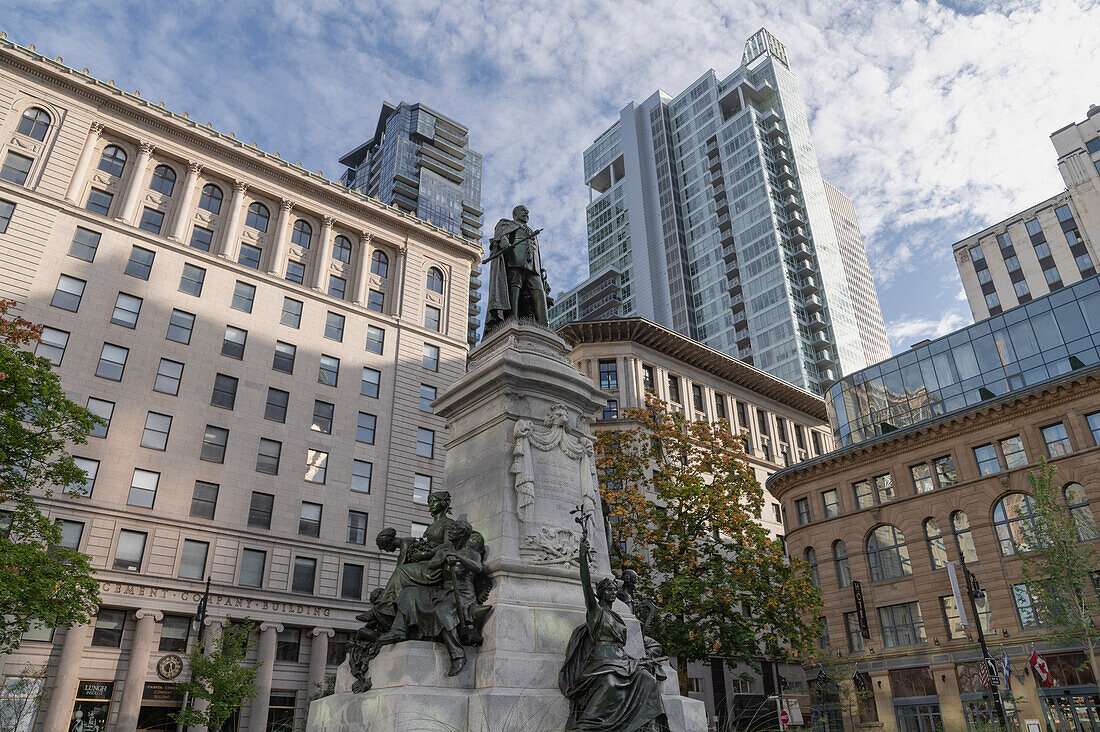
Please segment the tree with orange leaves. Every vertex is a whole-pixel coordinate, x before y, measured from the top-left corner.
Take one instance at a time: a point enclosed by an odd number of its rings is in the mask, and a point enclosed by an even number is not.
[[[806,621],[819,615],[820,596],[801,561],[788,559],[782,542],[772,539],[758,521],[763,505],[763,489],[745,459],[743,439],[732,434],[727,422],[692,421],[652,399],[645,410],[625,410],[622,428],[596,434],[597,468],[612,530],[612,564],[638,573],[638,594],[654,599],[659,609],[648,633],[662,644],[666,653],[677,657],[681,692],[687,693],[686,663],[716,657],[752,665],[761,657],[776,661],[792,660],[810,648],[820,633],[815,623]]]

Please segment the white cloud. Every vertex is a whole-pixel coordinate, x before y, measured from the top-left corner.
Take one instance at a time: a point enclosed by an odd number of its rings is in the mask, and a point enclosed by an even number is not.
[[[887,331],[892,343],[894,352],[901,352],[913,344],[925,339],[933,339],[950,333],[966,325],[970,322],[969,316],[959,309],[952,309],[942,313],[939,318],[917,318],[892,321],[887,324]]]

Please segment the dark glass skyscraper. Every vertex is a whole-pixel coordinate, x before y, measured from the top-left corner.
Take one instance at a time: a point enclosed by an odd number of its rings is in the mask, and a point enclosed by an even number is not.
[[[468,148],[468,128],[421,104],[383,103],[374,137],[343,156],[339,162],[348,167],[342,178],[343,184],[471,241],[480,242],[483,213],[481,206],[482,155]],[[471,277],[469,320],[469,339],[472,346],[477,341],[477,321],[480,310],[480,268],[475,268]]]

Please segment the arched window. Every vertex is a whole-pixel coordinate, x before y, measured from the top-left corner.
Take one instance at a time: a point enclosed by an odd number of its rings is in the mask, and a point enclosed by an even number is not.
[[[371,260],[371,273],[383,278],[388,278],[388,265],[389,267],[388,257],[383,251],[375,250],[372,255]]]
[[[335,238],[333,250],[333,259],[345,263],[349,263],[351,255],[351,243],[344,235],[339,235]]]
[[[967,516],[964,511],[956,511],[951,514],[952,529],[954,533],[957,550],[961,553],[967,562],[977,562],[978,558]]]
[[[127,159],[126,153],[119,147],[115,145],[108,145],[103,152],[98,167],[98,169],[107,173],[113,176],[121,176]]]
[[[265,233],[267,230],[270,216],[269,211],[266,206],[258,202],[254,202],[248,206],[246,221],[246,226]]]
[[[40,141],[44,140],[51,122],[51,117],[45,110],[35,107],[31,107],[24,112],[20,120],[16,131],[21,134],[26,135]]]
[[[999,501],[994,510],[994,527],[1002,555],[1009,556],[1014,555],[1016,545],[1025,551],[1028,551],[1027,543],[1021,528],[1024,520],[1034,525],[1033,506],[1033,500],[1031,496],[1021,493],[1013,493],[1006,496]]]
[[[428,290],[441,294],[443,293],[443,284],[444,284],[442,271],[436,267],[430,267],[427,274],[427,282],[426,282]]]
[[[1100,538],[1093,515],[1082,486],[1076,483],[1070,483],[1064,487],[1064,496],[1072,517],[1075,523],[1078,541],[1085,541]]]
[[[310,249],[312,233],[312,228],[309,223],[304,220],[299,219],[294,223],[291,239],[292,243],[305,249]]]
[[[171,196],[176,179],[176,175],[172,168],[165,165],[158,165],[154,170],[151,182],[150,189],[167,196]]]
[[[804,552],[804,557],[808,567],[809,576],[811,581],[815,586],[820,587],[819,573],[815,550],[811,547],[807,547]]]
[[[221,190],[218,186],[211,184],[205,184],[202,189],[199,204],[200,208],[216,215],[220,213],[220,209],[223,201],[223,194]]]
[[[929,517],[924,521],[923,525],[933,569],[939,569],[946,566],[947,559],[947,555],[938,521],[934,517]]]
[[[900,530],[891,525],[881,525],[872,531],[865,543],[868,565],[872,582],[888,580],[912,575],[912,569],[904,535]]]
[[[838,586],[841,588],[845,588],[851,585],[851,576],[849,563],[846,546],[844,540],[836,540],[832,546],[834,564],[836,573]]]

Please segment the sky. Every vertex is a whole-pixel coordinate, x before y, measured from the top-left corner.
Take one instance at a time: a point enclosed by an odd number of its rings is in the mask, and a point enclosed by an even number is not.
[[[1084,118],[1091,103],[1100,104],[1100,3],[1068,0],[916,2],[693,0],[585,0],[461,2],[321,0],[155,2],[30,0],[5,9],[0,25],[10,39],[89,73],[241,139],[337,180],[343,171],[337,158],[373,135],[382,101],[423,103],[470,127],[471,147],[485,154],[482,197],[487,231],[521,201],[529,206],[554,292],[571,287],[587,276],[582,153],[629,102],[643,100],[659,88],[675,95],[710,68],[723,76],[738,68],[746,38],[765,26],[785,44],[809,113],[811,131],[824,177],[854,200],[894,352],[925,338],[946,334],[972,321],[951,252],[952,243],[1063,190],[1049,133]]]

